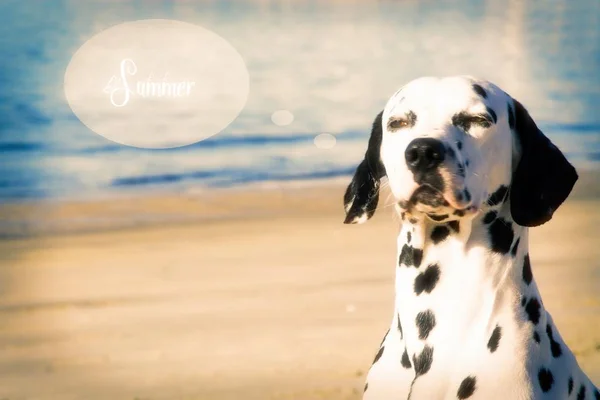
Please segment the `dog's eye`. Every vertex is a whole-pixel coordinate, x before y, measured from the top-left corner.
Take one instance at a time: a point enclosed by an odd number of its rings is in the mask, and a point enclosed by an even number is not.
[[[457,127],[467,132],[474,126],[485,128],[491,127],[495,122],[493,115],[483,114],[469,114],[465,112],[461,112],[456,114],[452,118],[452,124]]]
[[[472,124],[478,125],[487,128],[491,127],[492,123],[491,118],[486,115],[477,115],[471,117],[469,122]]]
[[[408,120],[404,119],[391,119],[388,123],[388,129],[391,130],[396,130],[408,127],[410,125],[409,124]]]

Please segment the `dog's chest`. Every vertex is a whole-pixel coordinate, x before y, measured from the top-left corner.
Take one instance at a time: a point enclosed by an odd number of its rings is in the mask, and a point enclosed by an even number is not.
[[[514,304],[518,302],[518,288],[506,283],[512,278],[506,275],[512,261],[510,256],[497,255],[490,251],[485,231],[477,226],[445,224],[425,226],[404,224],[398,238],[398,265],[396,269],[396,302],[395,307],[402,329],[404,343],[410,354],[418,354],[426,345],[435,348],[437,364],[455,363],[457,348],[469,352],[469,343],[486,343],[494,327],[493,320],[514,320]]]

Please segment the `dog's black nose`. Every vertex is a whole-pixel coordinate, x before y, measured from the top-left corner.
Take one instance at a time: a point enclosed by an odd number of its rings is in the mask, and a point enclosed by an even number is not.
[[[409,169],[414,173],[429,171],[439,166],[444,161],[446,150],[442,142],[436,139],[430,138],[420,138],[412,141],[408,146],[405,152],[405,158]]]

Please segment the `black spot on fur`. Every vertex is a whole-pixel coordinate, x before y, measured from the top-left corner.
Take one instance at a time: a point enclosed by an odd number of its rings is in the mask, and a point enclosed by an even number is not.
[[[550,324],[547,324],[546,328],[546,332],[548,336],[550,343],[551,352],[553,357],[556,358],[560,357],[562,354],[562,349],[559,342],[554,341],[552,328]]]
[[[491,211],[487,213],[486,214],[483,219],[484,224],[488,224],[495,220],[497,216],[497,212],[495,211]]]
[[[413,363],[416,377],[426,374],[430,369],[432,364],[433,358],[433,348],[429,346],[425,346],[419,356],[413,355]]]
[[[419,295],[423,292],[430,293],[435,287],[440,277],[440,269],[437,264],[433,264],[428,266],[426,270],[418,275],[415,280],[414,285],[414,290],[417,295]]]
[[[435,245],[443,241],[449,236],[450,232],[447,226],[443,225],[439,225],[434,227],[431,233],[431,239]]]
[[[495,192],[490,195],[486,203],[490,206],[496,206],[504,202],[505,199],[508,192],[508,187],[504,185],[501,185]]]
[[[456,210],[452,213],[455,215],[461,217],[465,215],[465,211],[463,210]]]
[[[451,158],[455,158],[456,156],[456,154],[453,148],[449,146],[448,145],[446,149],[447,151],[447,155]]]
[[[476,378],[472,376],[469,376],[462,381],[457,392],[457,398],[460,399],[466,399],[470,397],[475,392],[476,386]]]
[[[476,93],[480,96],[484,98],[484,99],[487,98],[487,93],[483,87],[478,84],[473,84],[473,88]]]
[[[500,341],[502,335],[502,331],[500,326],[497,325],[493,331],[488,342],[487,346],[490,351],[492,353],[496,351],[499,345],[499,341]]]
[[[405,220],[405,212],[402,212],[401,215],[402,222],[403,221]]]
[[[368,382],[366,383],[365,384],[363,392],[366,392],[368,388],[369,384],[368,386]]]
[[[388,329],[385,334],[379,346],[381,348],[383,345],[388,335],[390,330]]]
[[[407,233],[407,243],[411,243],[412,236],[410,231],[408,232]]]
[[[458,150],[462,150],[463,145],[461,141],[459,141],[458,140],[457,145]]]
[[[554,380],[552,372],[548,369],[544,368],[540,368],[538,375],[538,378],[541,389],[544,393],[548,392],[552,387]]]
[[[492,222],[489,228],[489,234],[491,242],[491,250],[498,253],[505,254],[509,252],[514,236],[511,222],[508,221],[502,218],[498,218]]]
[[[515,117],[513,109],[510,104],[507,105],[508,113],[508,121],[510,129],[513,130],[515,127]]]
[[[470,163],[470,161],[468,160],[465,161],[465,166],[468,167],[469,167]]]
[[[600,400],[600,392],[597,390],[595,390],[594,393],[595,400]]]
[[[525,307],[525,311],[527,314],[530,321],[535,325],[537,325],[539,321],[540,317],[540,304],[537,298],[533,297],[526,303]]]
[[[421,263],[423,255],[423,250],[414,248],[406,244],[402,248],[401,253],[399,257],[399,265],[403,264],[410,267],[410,266],[419,267]]]
[[[489,107],[486,106],[486,109],[489,114],[491,117],[494,124],[497,123],[497,115],[494,110]]]
[[[585,388],[584,384],[581,384],[580,389],[577,396],[577,400],[585,400],[586,390],[586,386]]]
[[[520,238],[517,238],[516,242],[515,243],[512,248],[511,253],[511,254],[515,258],[518,251],[518,247],[520,242]]]
[[[406,116],[408,120],[411,127],[414,127],[417,121],[417,117],[415,113],[412,111],[408,111],[406,114]]]
[[[429,215],[430,218],[434,221],[435,221],[439,222],[444,220],[448,218],[449,216],[448,214],[445,214],[441,215]]]
[[[463,199],[463,193],[461,192],[456,192],[455,195],[456,200],[458,201],[462,201]]]
[[[523,306],[524,307],[526,303],[527,300],[526,297],[522,297],[521,300],[521,306]]]
[[[383,354],[385,348],[386,347],[382,346],[377,353],[374,359],[373,364],[374,364],[380,359]]]
[[[568,385],[568,394],[569,396],[572,392],[574,383],[573,380],[572,375],[570,378],[569,376]]]
[[[537,331],[534,331],[533,337],[537,344],[538,342],[538,345],[541,341],[541,339]]]
[[[448,226],[457,233],[460,231],[460,223],[457,221],[456,220],[448,222]]]
[[[466,176],[465,173],[465,169],[463,165],[462,164],[458,164],[458,170],[457,172],[459,176],[464,178]]]
[[[408,369],[412,367],[409,356],[408,355],[406,347],[403,353],[401,360],[401,364],[404,368]]]
[[[528,285],[531,283],[533,278],[532,273],[529,255],[528,253],[524,258],[522,275],[523,277],[524,282]]]
[[[430,310],[426,310],[418,313],[416,317],[416,325],[419,333],[418,335],[420,340],[425,340],[429,335],[435,326],[436,322],[434,313]]]
[[[465,201],[469,202],[470,200],[471,202],[471,195],[469,191],[465,189],[464,192],[464,197]]]
[[[417,219],[415,218],[409,218],[409,222],[412,224],[413,224],[417,223]]]
[[[403,330],[402,328],[399,314],[397,314],[397,327],[400,334],[400,338],[403,339]]]

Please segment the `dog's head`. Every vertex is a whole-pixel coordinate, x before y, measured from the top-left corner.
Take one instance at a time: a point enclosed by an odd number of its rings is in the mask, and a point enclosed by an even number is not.
[[[346,216],[345,223],[362,223],[372,216],[378,203],[380,179],[387,175],[389,186],[400,211],[412,215],[424,215],[436,221],[473,217],[483,209],[500,203],[510,196],[511,213],[515,222],[523,226],[536,226],[548,221],[569,194],[577,179],[576,171],[554,144],[541,132],[525,108],[492,83],[467,77],[433,78],[427,77],[414,80],[395,93],[375,119],[364,160],[359,165],[344,197]]]

